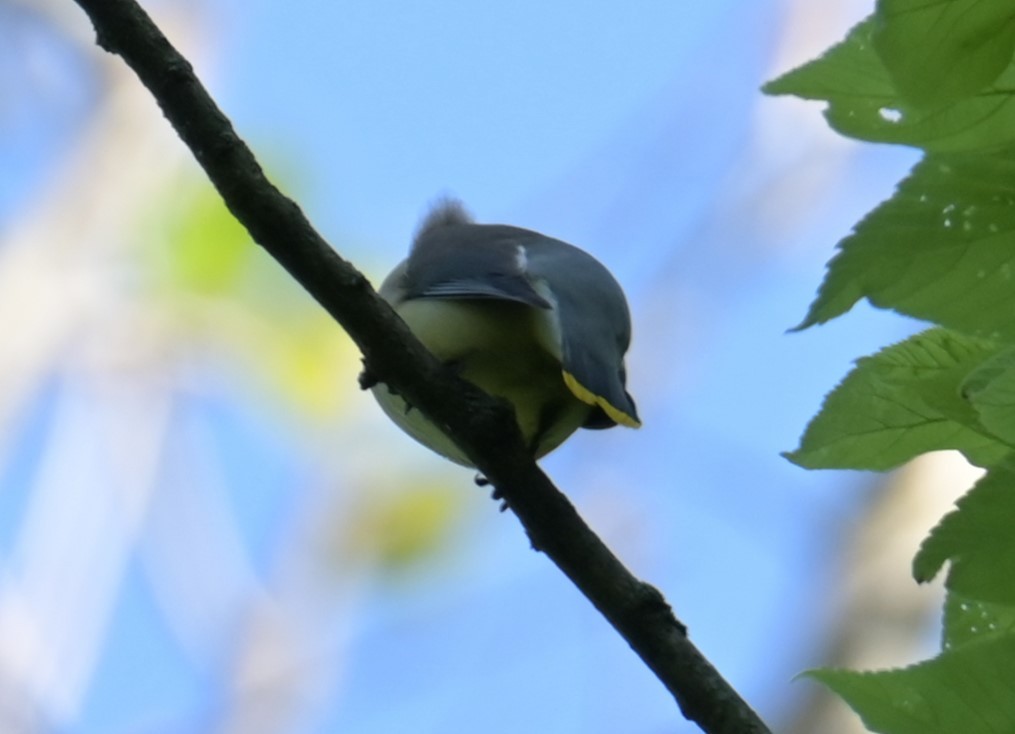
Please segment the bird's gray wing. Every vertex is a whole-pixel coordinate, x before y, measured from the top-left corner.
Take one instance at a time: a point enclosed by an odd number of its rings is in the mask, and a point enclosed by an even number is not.
[[[582,401],[600,408],[611,421],[589,427],[603,427],[615,423],[635,427],[640,425],[634,401],[627,392],[624,359],[631,337],[630,313],[621,287],[605,267],[589,254],[560,240],[539,236],[525,244],[529,276],[535,283],[545,283],[544,289],[552,303],[557,325],[556,329],[564,380],[570,390]]]
[[[403,298],[474,299],[496,299],[513,301],[548,310],[552,305],[537,292],[529,276],[523,239],[534,234],[519,228],[500,225],[481,225],[469,223],[438,227],[423,232],[413,245],[402,278]]]

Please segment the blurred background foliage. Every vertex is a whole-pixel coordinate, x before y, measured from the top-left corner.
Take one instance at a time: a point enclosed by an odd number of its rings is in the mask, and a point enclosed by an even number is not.
[[[327,420],[341,411],[350,395],[348,387],[357,370],[358,351],[308,295],[253,243],[246,231],[236,222],[208,181],[194,178],[196,171],[187,171],[186,180],[168,182],[167,189],[151,201],[157,208],[141,217],[137,231],[145,233],[146,247],[139,252],[141,288],[163,314],[174,321],[175,338],[237,362],[232,369],[254,372],[251,377],[263,382],[263,391],[276,394],[284,405],[301,413],[300,420]]]
[[[3,0],[0,4],[0,683],[0,730],[7,732],[617,732],[691,732],[664,691],[605,623],[463,472],[417,446],[390,425],[356,383],[360,359],[346,336],[236,226],[134,77],[95,47],[83,14],[68,0]],[[802,472],[780,459],[851,359],[912,329],[864,308],[842,323],[790,338],[783,333],[803,315],[833,245],[916,158],[904,150],[863,150],[830,134],[812,108],[756,93],[761,81],[821,50],[870,9],[864,2],[723,1],[694,9],[670,2],[520,3],[274,3],[192,0],[146,3],[268,166],[336,248],[378,281],[405,253],[417,216],[442,192],[460,194],[481,221],[507,221],[575,241],[608,264],[628,290],[636,328],[628,373],[646,425],[641,431],[585,432],[543,463],[589,521],[634,571],[662,588],[700,647],[779,731],[850,732],[856,722],[815,685],[789,682],[802,668],[904,663],[928,648],[939,596],[911,585],[908,565],[919,541],[953,496],[950,459],[881,479]]]

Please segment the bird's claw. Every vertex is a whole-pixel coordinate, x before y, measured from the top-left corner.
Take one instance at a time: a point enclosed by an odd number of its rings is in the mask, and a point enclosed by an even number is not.
[[[373,372],[364,364],[364,368],[358,376],[358,384],[362,390],[367,390],[372,388],[377,385],[379,381]]]
[[[509,509],[509,505],[502,492],[498,487],[494,486],[491,495],[492,499],[500,501],[500,511],[504,512]],[[482,474],[477,473],[474,478],[475,484],[480,487],[486,487],[492,485],[491,481]]]

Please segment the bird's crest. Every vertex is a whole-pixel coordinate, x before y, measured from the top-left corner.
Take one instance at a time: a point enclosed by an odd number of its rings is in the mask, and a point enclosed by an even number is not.
[[[417,242],[425,235],[443,227],[473,223],[473,219],[460,200],[450,197],[442,197],[436,201],[422,222],[415,237]]]

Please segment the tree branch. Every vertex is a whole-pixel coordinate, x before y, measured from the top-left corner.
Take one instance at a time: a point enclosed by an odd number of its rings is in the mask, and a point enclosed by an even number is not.
[[[166,116],[219,191],[230,211],[260,244],[343,326],[362,351],[370,374],[393,387],[452,437],[516,513],[535,548],[547,554],[612,624],[674,696],[683,714],[711,734],[765,734],[769,730],[690,641],[661,594],[653,587],[635,578],[586,525],[569,501],[558,491],[528,455],[509,406],[450,373],[417,341],[359,271],[343,259],[313,229],[297,205],[279,192],[267,179],[256,160],[198,80],[191,67],[133,0],[75,0],[92,19],[100,47],[123,58],[156,99]]]

